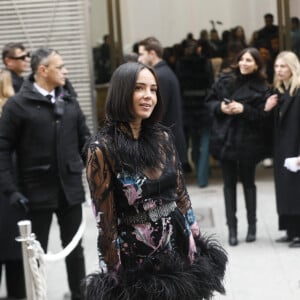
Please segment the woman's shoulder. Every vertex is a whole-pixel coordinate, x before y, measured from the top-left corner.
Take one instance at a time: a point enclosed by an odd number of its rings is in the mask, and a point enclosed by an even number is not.
[[[236,79],[236,75],[233,71],[230,71],[226,72],[222,72],[218,78],[217,79],[215,83],[216,85],[227,84],[230,82],[234,82]]]
[[[170,154],[173,152],[175,145],[174,140],[174,136],[172,131],[171,128],[161,124],[162,123],[157,123],[147,128],[147,130],[143,133],[146,133],[148,142],[155,146],[159,149],[164,149],[163,151]]]
[[[224,73],[219,76],[213,84],[211,88],[217,91],[222,91],[225,89],[231,89],[231,87],[235,85],[236,81],[236,76],[234,72],[227,72],[229,73]]]
[[[249,81],[249,86],[250,86],[252,90],[263,93],[267,92],[271,90],[271,88],[268,84],[265,79],[258,78],[256,79],[255,79],[250,82]]]
[[[154,125],[153,126],[152,130],[156,131],[156,135],[159,136],[163,137],[166,141],[171,139],[173,135],[171,130],[172,129],[160,123],[158,123]]]
[[[89,141],[89,148],[98,148],[101,150],[105,149],[109,145],[110,141],[112,138],[109,132],[111,131],[106,127],[103,127],[98,130],[98,132],[93,135],[92,136]]]
[[[300,96],[300,87],[298,87],[295,92],[295,97],[299,98]]]
[[[110,136],[101,130],[100,129],[97,133],[92,136],[87,144],[87,153],[91,156],[97,158],[98,161],[102,161],[103,163],[107,163],[110,161],[111,166],[112,165],[111,160],[112,148],[111,143],[112,145],[112,140]]]

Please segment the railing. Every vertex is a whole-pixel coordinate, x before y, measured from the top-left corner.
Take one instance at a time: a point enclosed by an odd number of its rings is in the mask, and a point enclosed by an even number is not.
[[[45,254],[41,246],[34,233],[32,233],[31,221],[25,220],[18,222],[20,236],[15,239],[22,243],[22,251],[24,271],[26,290],[27,300],[47,300],[46,264],[46,262],[51,262],[63,259],[71,253],[77,245],[81,239],[83,235],[85,228],[85,219],[83,216],[80,226],[77,231],[72,240],[63,250],[56,254]]]

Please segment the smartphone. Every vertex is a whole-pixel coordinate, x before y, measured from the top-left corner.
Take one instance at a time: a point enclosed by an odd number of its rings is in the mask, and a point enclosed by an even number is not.
[[[228,104],[232,102],[232,100],[227,98],[224,98],[225,105],[226,104]]]

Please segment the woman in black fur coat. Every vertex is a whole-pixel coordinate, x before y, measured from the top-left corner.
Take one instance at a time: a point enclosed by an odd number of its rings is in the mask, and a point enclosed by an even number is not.
[[[120,66],[114,73],[111,81],[106,104],[106,124],[95,136],[90,143],[88,149],[87,175],[99,233],[98,238],[99,272],[89,275],[83,285],[84,298],[90,300],[169,300],[210,299],[214,292],[224,293],[223,280],[227,258],[225,252],[216,241],[205,239],[201,234],[192,209],[190,199],[185,186],[181,167],[170,131],[158,123],[162,112],[162,103],[156,77],[152,68],[139,63],[127,63]]]
[[[236,185],[239,178],[243,186],[247,212],[248,230],[246,237],[246,242],[252,242],[256,240],[256,196],[255,173],[256,166],[258,162],[267,156],[270,147],[272,146],[267,144],[271,139],[266,140],[266,136],[267,115],[264,111],[264,107],[266,100],[271,93],[270,89],[266,82],[266,78],[262,70],[263,66],[260,54],[256,48],[246,48],[237,55],[236,61],[237,63],[232,72],[220,77],[218,81],[214,84],[207,98],[207,102],[213,117],[213,123],[211,132],[210,149],[211,154],[220,161],[223,175],[226,218],[229,231],[229,243],[232,247],[238,244],[237,233],[237,219],[236,215],[237,205]],[[271,129],[267,134],[271,137]]]

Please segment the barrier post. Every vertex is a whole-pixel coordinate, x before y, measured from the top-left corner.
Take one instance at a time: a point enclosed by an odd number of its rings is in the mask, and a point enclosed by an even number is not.
[[[28,220],[18,221],[19,233],[20,231],[20,236],[16,238],[16,240],[22,243],[22,249],[23,263],[25,280],[26,290],[27,299],[30,300],[35,300],[36,298],[35,296],[33,283],[31,271],[30,272],[29,258],[27,248],[29,244],[30,241],[35,239],[35,237],[32,233],[31,225],[31,221]]]

